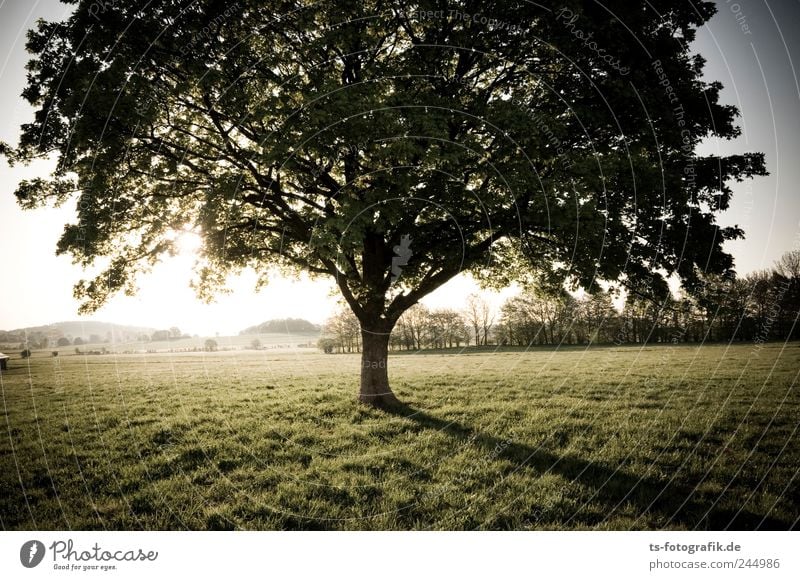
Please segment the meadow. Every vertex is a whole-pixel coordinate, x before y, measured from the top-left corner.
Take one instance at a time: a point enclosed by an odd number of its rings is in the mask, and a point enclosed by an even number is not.
[[[800,453],[798,449],[800,343],[569,348],[486,352],[469,350],[389,354],[393,390],[406,405],[391,411],[372,410],[355,402],[359,355],[324,355],[311,349],[52,357],[40,352],[25,361],[16,357],[0,375],[3,411],[0,427],[0,523],[3,529],[351,529],[356,530],[438,529],[797,529],[800,512]]]

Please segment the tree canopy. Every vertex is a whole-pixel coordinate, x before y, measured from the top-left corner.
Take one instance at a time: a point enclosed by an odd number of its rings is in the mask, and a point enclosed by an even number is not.
[[[87,266],[102,262],[104,273],[75,287],[89,312],[119,290],[134,292],[136,276],[175,249],[177,232],[192,230],[203,239],[196,285],[201,296],[212,296],[230,272],[252,266],[266,278],[270,267],[333,277],[364,331],[386,337],[404,311],[462,271],[499,286],[516,279],[535,280],[542,286],[596,289],[599,281],[618,282],[641,294],[664,294],[668,277],[677,276],[690,291],[704,273],[730,274],[734,265],[722,244],[743,234],[737,227],[718,227],[715,216],[730,205],[730,181],[765,174],[763,155],[699,156],[694,149],[704,139],[737,137],[736,108],[719,102],[720,83],[703,81],[703,58],[688,49],[696,30],[716,11],[713,3],[658,0],[632,8],[628,2],[568,1],[556,9],[525,1],[435,1],[357,0],[174,1],[100,3],[81,0],[67,23],[42,22],[29,35],[29,77],[24,96],[36,109],[35,119],[23,127],[19,146],[3,148],[13,162],[54,154],[58,161],[53,176],[23,182],[15,194],[24,208],[70,200],[77,204],[77,222],[67,225],[56,250]],[[368,353],[364,356],[385,356],[385,344]]]

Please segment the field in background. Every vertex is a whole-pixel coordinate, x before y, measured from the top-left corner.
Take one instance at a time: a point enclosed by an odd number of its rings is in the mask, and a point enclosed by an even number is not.
[[[271,334],[239,335],[215,337],[195,337],[164,341],[135,342],[98,345],[104,346],[111,351],[122,352],[128,350],[144,351],[148,350],[163,351],[189,349],[195,348],[204,349],[205,341],[210,338],[216,341],[219,349],[237,349],[250,348],[252,341],[258,339],[264,349],[283,348],[291,349],[298,348],[316,348],[318,334],[291,334],[273,333]]]
[[[798,526],[800,491],[798,439],[800,345],[670,346],[543,350],[535,352],[390,354],[390,374],[396,394],[409,406],[390,413],[365,408],[354,401],[359,363],[358,355],[324,355],[310,349],[131,355],[68,356],[15,359],[0,378],[4,416],[0,422],[0,523],[3,529],[639,529],[785,529]]]
[[[315,348],[319,337],[318,333],[297,334],[281,333],[203,337],[196,336],[169,340],[145,341],[89,342],[77,347],[83,352],[98,351],[104,348],[109,353],[145,353],[149,351],[163,352],[192,350],[196,349],[200,350],[204,349],[206,340],[210,338],[216,341],[220,350],[232,349],[238,350],[251,348],[252,342],[257,339],[263,349],[276,349]],[[57,351],[61,355],[75,354],[76,345],[60,346],[53,345],[45,349],[32,349],[33,356],[51,356],[51,351]],[[13,356],[18,356],[20,352],[19,343],[0,343],[0,351]]]

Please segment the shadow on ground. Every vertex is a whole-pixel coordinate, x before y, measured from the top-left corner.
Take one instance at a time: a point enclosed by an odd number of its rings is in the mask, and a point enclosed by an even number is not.
[[[681,527],[700,530],[790,530],[795,523],[743,510],[718,509],[714,505],[715,498],[698,498],[690,481],[666,482],[635,475],[615,467],[575,457],[557,455],[543,449],[481,433],[463,424],[438,418],[404,403],[400,403],[382,410],[387,413],[412,421],[426,428],[446,433],[460,440],[471,440],[492,455],[498,448],[503,449],[502,458],[514,460],[519,469],[525,469],[538,475],[548,472],[559,475],[589,488],[593,496],[591,501],[604,505],[604,513],[607,517],[627,503],[635,506],[637,516],[641,517],[640,523],[644,528],[654,521],[660,522],[659,528]],[[568,521],[560,522],[561,526],[591,526],[600,524],[578,511]]]

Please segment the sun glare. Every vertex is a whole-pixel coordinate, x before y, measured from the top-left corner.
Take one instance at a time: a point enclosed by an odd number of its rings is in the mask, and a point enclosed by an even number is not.
[[[174,242],[179,255],[191,256],[197,253],[202,243],[202,241],[199,235],[190,231],[180,231],[175,234]]]

